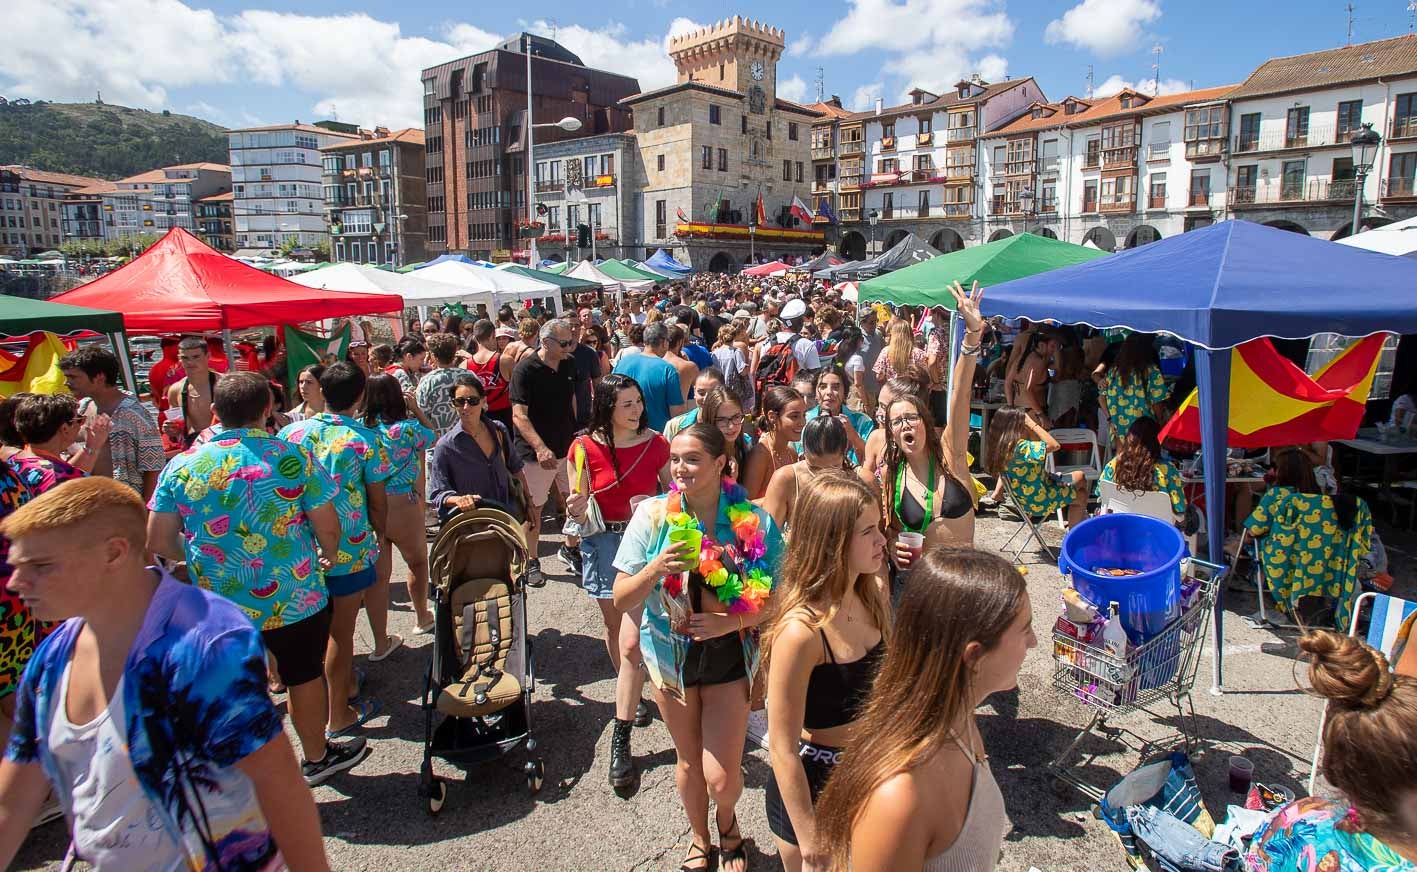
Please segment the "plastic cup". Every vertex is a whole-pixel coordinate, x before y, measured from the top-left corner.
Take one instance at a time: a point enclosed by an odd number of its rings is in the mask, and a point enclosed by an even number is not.
[[[907,531],[899,533],[897,541],[908,550],[910,556],[908,561],[912,564],[919,559],[923,551],[924,537],[921,533]]]
[[[1247,758],[1239,755],[1229,757],[1229,786],[1232,793],[1246,794],[1252,782],[1254,773],[1254,763]]]
[[[702,543],[703,534],[700,530],[676,529],[669,532],[667,538],[671,546],[678,548],[691,569],[697,567]]]
[[[632,514],[636,509],[640,503],[649,498],[648,495],[637,495],[629,499],[628,503]]]

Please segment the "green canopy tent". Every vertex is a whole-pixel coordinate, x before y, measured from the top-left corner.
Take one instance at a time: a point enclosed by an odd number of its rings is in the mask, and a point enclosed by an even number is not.
[[[394,272],[403,273],[409,273],[423,266],[425,262],[416,262],[397,268]]]
[[[559,275],[567,271],[572,262],[565,262],[561,263],[548,264],[538,269],[538,272],[544,272]]]
[[[516,265],[498,267],[500,269],[510,273],[546,282],[555,285],[564,290],[579,292],[600,290],[602,286],[597,283],[577,278],[566,276],[547,270],[533,269]]]
[[[129,388],[136,393],[137,383],[132,368],[131,354],[128,349],[123,316],[120,312],[75,306],[12,296],[0,295],[0,336],[19,337],[42,331],[62,336],[72,336],[88,332],[107,335]]]
[[[985,287],[1104,257],[1107,252],[1025,232],[1005,239],[944,254],[862,282],[858,285],[858,297],[861,302],[885,302],[897,305],[955,307],[947,288],[957,280],[967,289],[975,281]]]
[[[617,260],[607,260],[597,265],[598,269],[607,276],[614,279],[635,281],[648,280],[657,283],[666,283],[674,280],[662,275],[645,270],[629,265]]]

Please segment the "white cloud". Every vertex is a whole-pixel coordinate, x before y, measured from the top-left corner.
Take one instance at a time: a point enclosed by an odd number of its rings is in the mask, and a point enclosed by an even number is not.
[[[809,52],[812,48],[813,40],[810,33],[803,33],[801,36],[789,43],[786,50],[786,54],[791,57],[801,56]]]
[[[902,54],[926,47],[942,51],[972,51],[982,47],[1003,45],[1013,36],[1014,26],[998,0],[850,0],[850,9],[819,42],[818,50],[825,55],[849,55],[871,48]]]
[[[856,111],[863,111],[873,108],[876,99],[882,96],[885,87],[883,82],[879,81],[857,87],[850,100],[850,107]]]
[[[1045,31],[1045,40],[1051,44],[1067,44],[1105,56],[1113,56],[1139,48],[1145,36],[1144,27],[1160,18],[1162,11],[1158,0],[1084,0],[1048,24]]]
[[[1146,78],[1135,82],[1125,79],[1120,74],[1114,74],[1094,88],[1094,96],[1099,98],[1113,95],[1124,89],[1130,89],[1149,95],[1178,93],[1190,90],[1190,86],[1188,82],[1178,79],[1161,79],[1159,92],[1156,87],[1156,82],[1154,78]]]
[[[627,38],[628,29],[624,24],[612,23],[598,29],[591,29],[579,25],[561,26],[540,19],[526,27],[531,32],[551,37],[554,33],[555,40],[580,57],[588,67],[610,71],[636,78],[642,89],[647,90],[671,84],[676,80],[676,69],[667,54],[668,38],[700,29],[704,26],[686,18],[680,17],[673,20],[668,31],[662,39],[650,37],[639,39]]]
[[[777,96],[787,100],[800,103],[806,101],[808,94],[808,85],[799,75],[794,75],[785,80],[780,80],[777,84]]]
[[[461,54],[474,54],[486,51],[506,41],[506,37],[490,32],[469,23],[448,23],[443,28],[444,37]]]

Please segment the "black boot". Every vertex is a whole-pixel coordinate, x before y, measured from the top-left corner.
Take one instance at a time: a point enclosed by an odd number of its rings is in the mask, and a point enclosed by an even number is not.
[[[653,721],[653,716],[646,703],[642,699],[637,705],[635,716],[633,722],[635,727],[648,727]]]
[[[611,743],[611,752],[608,777],[610,785],[614,788],[623,788],[633,786],[638,778],[639,772],[631,753],[631,734],[633,727],[632,721],[616,719],[614,722]]]

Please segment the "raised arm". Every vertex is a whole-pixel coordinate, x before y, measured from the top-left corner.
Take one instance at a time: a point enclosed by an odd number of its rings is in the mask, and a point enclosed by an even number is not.
[[[956,302],[956,308],[965,325],[963,341],[952,372],[950,382],[951,397],[946,428],[946,458],[950,469],[961,475],[968,475],[967,451],[969,432],[971,389],[983,332],[983,321],[978,306],[984,290],[975,282],[967,293],[957,280],[949,289]]]

